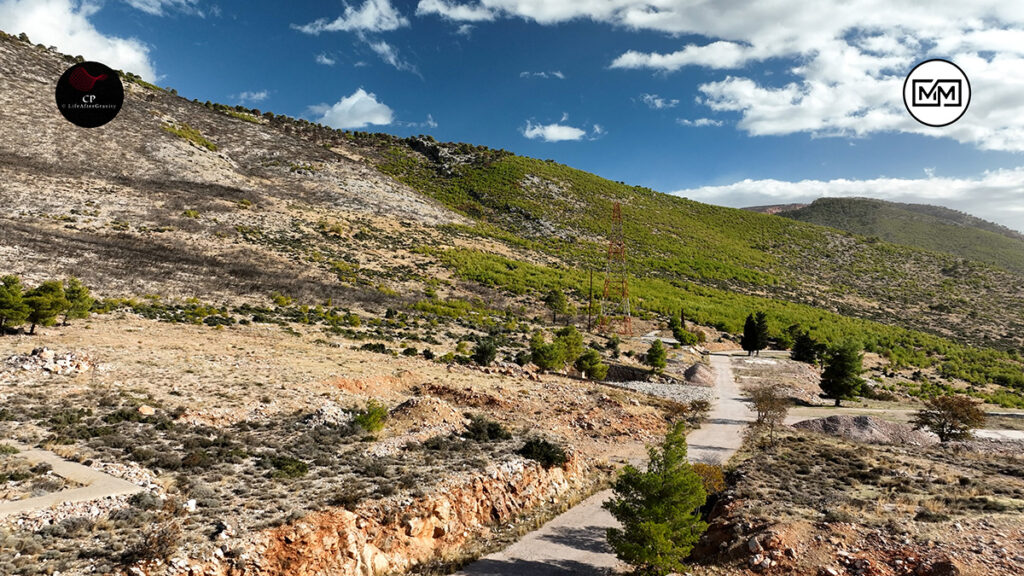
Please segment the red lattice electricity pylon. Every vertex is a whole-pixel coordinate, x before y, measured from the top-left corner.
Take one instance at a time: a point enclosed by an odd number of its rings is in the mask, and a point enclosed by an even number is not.
[[[621,203],[615,202],[613,208],[609,236],[609,245],[606,265],[603,295],[600,307],[600,331],[605,332],[610,331],[612,323],[616,321],[621,317],[621,327],[618,332],[625,335],[632,335],[632,329],[627,272],[626,250],[621,209]],[[611,318],[612,314],[618,317]]]

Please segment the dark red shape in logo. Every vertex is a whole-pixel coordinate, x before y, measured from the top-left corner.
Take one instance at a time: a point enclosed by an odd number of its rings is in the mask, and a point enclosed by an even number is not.
[[[84,66],[80,66],[72,72],[68,80],[72,87],[81,92],[88,92],[92,90],[96,83],[107,78],[107,74],[101,74],[95,77],[91,76],[85,69]]]

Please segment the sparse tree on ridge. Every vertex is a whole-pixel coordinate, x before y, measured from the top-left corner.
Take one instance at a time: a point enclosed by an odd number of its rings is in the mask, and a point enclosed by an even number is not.
[[[17,328],[28,318],[30,310],[23,297],[23,290],[20,279],[16,276],[4,276],[0,281],[0,336],[4,335],[6,328]]]
[[[547,307],[552,311],[553,323],[557,323],[558,314],[565,314],[567,311],[568,303],[564,293],[560,288],[554,288],[545,297],[544,302]]]
[[[65,295],[62,283],[58,281],[46,281],[27,293],[24,299],[30,310],[27,321],[31,323],[30,334],[34,334],[37,325],[50,326],[55,325],[57,316],[69,307]]]
[[[825,367],[821,379],[820,386],[827,397],[835,400],[835,406],[840,407],[842,399],[852,398],[858,395],[864,382],[860,375],[863,371],[861,348],[858,344],[849,342],[830,351],[827,355],[825,362]]]
[[[72,277],[65,281],[64,286],[64,293],[68,306],[63,310],[64,316],[62,324],[66,326],[69,319],[82,319],[87,318],[93,304],[93,300],[90,294],[89,288],[82,283],[76,278]]]

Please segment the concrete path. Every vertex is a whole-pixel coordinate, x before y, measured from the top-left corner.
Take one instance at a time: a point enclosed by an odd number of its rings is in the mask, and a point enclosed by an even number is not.
[[[600,505],[613,495],[611,490],[605,490],[594,495],[503,550],[484,557],[469,565],[457,575],[464,576],[561,576],[606,574],[624,566],[606,545],[605,530],[616,525],[616,520]],[[716,375],[716,385],[719,398],[713,405],[708,421],[699,429],[691,432],[688,437],[690,460],[714,463],[724,463],[742,443],[743,427],[754,418],[740,396],[728,356],[711,356],[711,363]]]
[[[44,462],[51,465],[53,473],[64,478],[85,485],[79,488],[49,493],[42,496],[12,501],[0,501],[0,517],[43,509],[66,502],[86,502],[110,496],[133,494],[142,491],[142,487],[80,464],[67,461],[48,451],[36,449],[8,441],[4,441],[20,449],[17,456],[25,459],[34,464]]]

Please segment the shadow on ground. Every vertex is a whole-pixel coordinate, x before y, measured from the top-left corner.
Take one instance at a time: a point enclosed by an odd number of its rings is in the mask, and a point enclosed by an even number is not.
[[[545,534],[541,539],[577,550],[598,553],[613,553],[606,541],[606,527],[591,525],[579,527],[563,527],[555,529],[551,534]]]
[[[474,563],[463,572],[468,576],[573,576],[577,575],[598,576],[613,574],[611,569],[599,569],[589,564],[570,560],[554,560],[547,562],[540,562],[517,559],[504,561],[498,560],[483,559]]]

